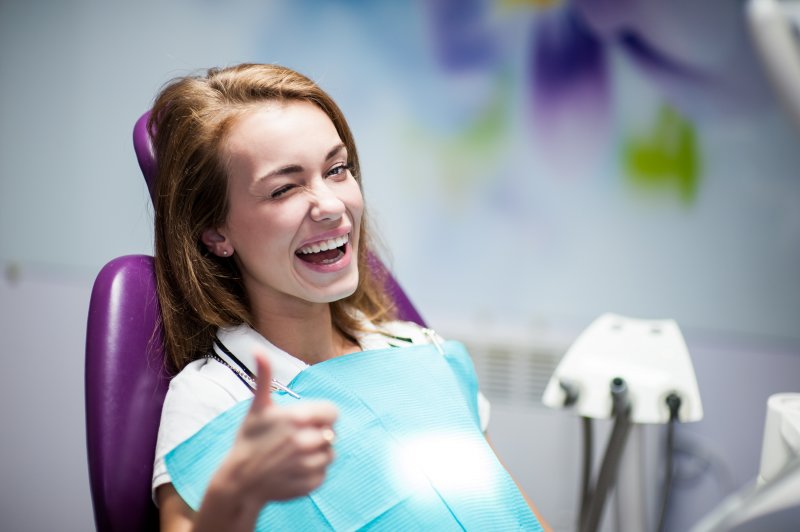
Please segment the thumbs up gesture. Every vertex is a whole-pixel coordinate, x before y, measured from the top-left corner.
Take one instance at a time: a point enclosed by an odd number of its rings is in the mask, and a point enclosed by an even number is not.
[[[262,505],[269,501],[286,500],[307,494],[322,484],[327,468],[334,456],[332,445],[334,433],[332,426],[338,415],[337,407],[327,402],[305,402],[287,407],[274,404],[271,397],[271,371],[266,356],[261,353],[255,353],[258,373],[255,397],[240,429],[232,449],[220,471],[234,490],[255,503]]]

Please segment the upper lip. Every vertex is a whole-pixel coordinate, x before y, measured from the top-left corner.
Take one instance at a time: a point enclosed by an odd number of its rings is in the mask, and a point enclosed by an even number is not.
[[[302,242],[296,249],[299,250],[309,245],[335,238],[351,233],[352,227],[348,225],[316,235]]]

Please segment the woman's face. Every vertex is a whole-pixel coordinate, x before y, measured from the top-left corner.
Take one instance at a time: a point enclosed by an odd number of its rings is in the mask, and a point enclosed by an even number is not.
[[[225,225],[213,231],[224,239],[209,243],[207,230],[203,239],[212,251],[220,255],[232,253],[240,268],[248,295],[257,308],[260,302],[283,304],[289,300],[328,304],[354,293],[358,282],[357,254],[363,199],[359,185],[349,171],[347,150],[330,119],[321,109],[308,102],[289,101],[284,103],[271,102],[246,113],[236,121],[223,145],[223,158],[228,170],[229,213]]]

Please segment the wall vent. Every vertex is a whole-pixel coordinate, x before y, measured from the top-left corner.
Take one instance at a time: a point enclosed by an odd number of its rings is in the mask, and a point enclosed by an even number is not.
[[[482,393],[493,403],[513,403],[519,405],[531,405],[542,406],[541,399],[547,384],[563,354],[560,350],[509,345],[468,343],[467,345],[477,372]]]

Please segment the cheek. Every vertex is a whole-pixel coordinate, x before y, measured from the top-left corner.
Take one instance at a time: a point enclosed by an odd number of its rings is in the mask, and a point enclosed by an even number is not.
[[[298,225],[297,216],[290,210],[266,209],[262,210],[258,209],[247,212],[242,211],[229,217],[228,225],[234,246],[246,251],[260,255],[273,252],[277,253],[291,242],[293,231]]]
[[[349,210],[354,218],[354,222],[359,222],[364,209],[363,197],[360,189],[357,184],[354,183],[352,189],[348,191],[346,196],[343,198]]]

